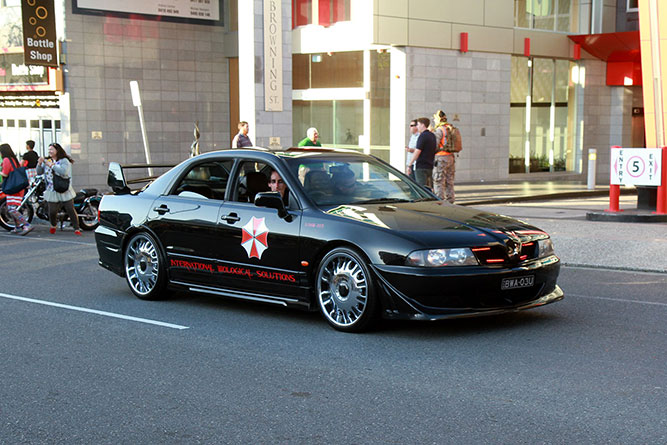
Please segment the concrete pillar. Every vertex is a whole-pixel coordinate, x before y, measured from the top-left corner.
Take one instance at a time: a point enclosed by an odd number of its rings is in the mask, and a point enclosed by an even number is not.
[[[287,148],[292,145],[292,78],[291,35],[291,2],[287,0],[245,0],[238,2],[239,85],[239,119],[248,121],[250,128],[249,135],[255,145],[266,147],[270,146]],[[281,97],[267,100],[267,94],[271,91],[279,91]],[[276,45],[276,31],[283,42]],[[280,84],[276,90],[276,78]]]

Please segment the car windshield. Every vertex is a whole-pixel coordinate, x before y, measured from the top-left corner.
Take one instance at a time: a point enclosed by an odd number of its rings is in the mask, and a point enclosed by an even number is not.
[[[318,152],[317,156],[286,159],[291,170],[298,176],[306,194],[319,206],[323,207],[350,204],[390,203],[435,200],[431,195],[414,182],[390,166],[370,157],[359,155],[323,154]]]

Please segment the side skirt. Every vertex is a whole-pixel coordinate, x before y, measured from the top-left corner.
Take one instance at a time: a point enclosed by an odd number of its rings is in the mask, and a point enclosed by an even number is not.
[[[285,307],[292,306],[308,309],[300,300],[294,298],[280,297],[264,294],[224,289],[196,284],[192,284],[178,281],[171,281],[170,284],[180,287],[183,287],[192,292],[210,294],[239,299],[274,304]]]

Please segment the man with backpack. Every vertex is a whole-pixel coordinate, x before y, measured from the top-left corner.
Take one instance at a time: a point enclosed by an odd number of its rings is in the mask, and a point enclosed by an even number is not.
[[[444,199],[453,204],[455,200],[454,184],[455,172],[455,155],[461,148],[460,134],[457,128],[448,122],[446,115],[443,110],[438,110],[434,115],[434,120],[436,127],[434,132],[438,146],[434,159],[433,178],[433,188],[434,192],[440,199]]]

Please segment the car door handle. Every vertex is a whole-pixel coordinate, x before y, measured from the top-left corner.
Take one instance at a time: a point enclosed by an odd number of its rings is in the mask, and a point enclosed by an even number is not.
[[[169,212],[171,210],[164,204],[162,204],[162,205],[153,209],[155,211],[161,215],[165,215],[164,214]]]
[[[235,223],[239,221],[240,221],[241,218],[235,213],[229,213],[231,214],[221,216],[221,219],[226,221],[228,223]]]

